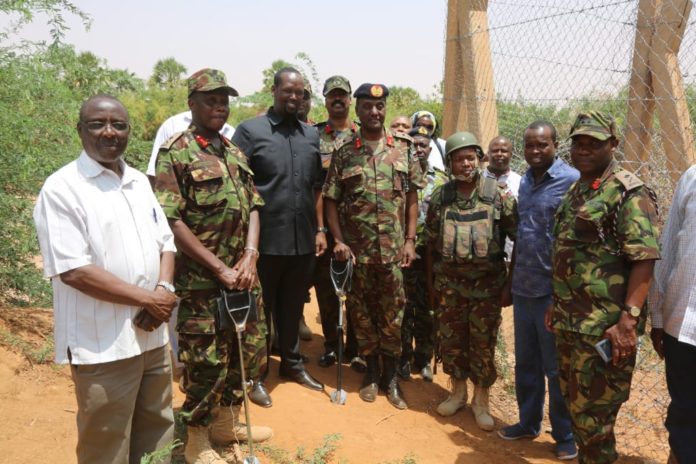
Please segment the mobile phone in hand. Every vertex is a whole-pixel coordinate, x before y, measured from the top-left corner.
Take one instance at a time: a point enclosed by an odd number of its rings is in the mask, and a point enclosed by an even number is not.
[[[610,339],[605,338],[598,342],[594,346],[600,357],[607,363],[611,362],[612,358],[612,344]]]

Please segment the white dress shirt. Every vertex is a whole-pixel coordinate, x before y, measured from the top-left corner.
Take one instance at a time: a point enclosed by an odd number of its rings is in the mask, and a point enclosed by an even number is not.
[[[682,176],[675,190],[667,222],[661,238],[662,252],[662,259],[656,263],[654,271],[654,280],[650,290],[648,302],[651,314],[652,325],[656,328],[664,328],[665,332],[681,342],[696,346],[696,166],[692,166]]]
[[[60,169],[49,177],[42,188],[33,213],[43,259],[45,276],[52,279],[55,328],[55,362],[67,363],[69,349],[72,364],[95,364],[129,358],[165,345],[168,341],[166,323],[150,333],[135,327],[132,321],[140,308],[107,302],[93,298],[62,282],[59,275],[67,271],[87,265],[95,265],[129,283],[143,288],[154,289],[159,279],[161,252],[175,251],[173,236],[163,212],[151,189],[146,176],[121,161],[123,174],[121,178],[82,152],[79,158]]]
[[[430,142],[431,151],[428,160],[430,166],[438,169],[444,172],[446,170],[443,159],[444,158],[446,141],[442,139],[438,138],[439,139],[431,139]],[[442,152],[439,150],[438,145],[442,148]]]
[[[151,155],[146,173],[149,176],[155,176],[156,172],[156,162],[158,153],[161,146],[171,137],[175,134],[186,130],[190,125],[192,121],[192,115],[191,111],[186,111],[170,117],[160,126],[156,134]],[[234,132],[234,128],[226,123],[219,132],[228,139],[231,139]]]

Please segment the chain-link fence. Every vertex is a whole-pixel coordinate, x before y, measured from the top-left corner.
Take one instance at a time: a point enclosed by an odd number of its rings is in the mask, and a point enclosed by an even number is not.
[[[560,140],[559,153],[567,159],[569,145],[565,138],[578,111],[594,109],[612,113],[621,131],[618,158],[627,169],[637,173],[657,192],[662,222],[666,219],[676,181],[685,168],[694,162],[693,127],[696,92],[696,33],[692,27],[696,17],[689,0],[474,0],[468,5],[480,15],[470,23],[471,29],[455,31],[448,26],[447,41],[463,41],[474,48],[481,45],[474,40],[478,34],[488,34],[492,71],[475,70],[465,77],[477,80],[478,93],[466,92],[466,83],[459,83],[465,90],[457,97],[447,93],[447,73],[444,99],[460,98],[465,105],[484,105],[494,99],[494,110],[487,113],[492,120],[482,120],[482,126],[498,128],[497,132],[513,141],[513,168],[521,174],[526,168],[522,148],[523,130],[533,120],[546,119],[556,124]],[[668,453],[667,438],[663,423],[669,396],[665,385],[663,364],[653,350],[648,336],[643,336],[629,402],[624,405],[616,424],[619,452],[645,462],[664,462]],[[512,316],[504,319],[498,359],[503,379],[497,387],[495,408],[499,416],[513,423],[518,419],[514,396],[514,368]],[[473,59],[474,66],[488,67],[486,59]],[[487,24],[481,25],[480,12],[487,12]],[[494,93],[484,86],[487,79],[494,85]]]

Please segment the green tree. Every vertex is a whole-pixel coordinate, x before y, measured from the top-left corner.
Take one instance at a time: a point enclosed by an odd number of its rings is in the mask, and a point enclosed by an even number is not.
[[[158,60],[153,69],[153,72],[150,78],[150,83],[166,89],[174,88],[180,84],[184,75],[187,71],[186,67],[171,57],[159,60]]]
[[[11,35],[15,33],[25,25],[33,20],[37,14],[43,14],[47,16],[47,24],[49,27],[49,31],[54,43],[60,42],[64,37],[66,32],[69,28],[66,23],[64,17],[64,13],[68,13],[79,17],[86,29],[89,29],[91,22],[91,17],[73,3],[67,0],[0,0],[0,12],[10,16],[18,16],[17,20],[11,24],[11,26],[0,33],[0,43]]]

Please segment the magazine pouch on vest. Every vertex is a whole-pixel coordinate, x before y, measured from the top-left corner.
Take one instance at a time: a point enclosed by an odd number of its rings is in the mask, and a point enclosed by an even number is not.
[[[496,240],[497,233],[496,228],[500,215],[500,207],[496,204],[498,187],[497,180],[481,176],[477,187],[478,201],[456,201],[456,186],[454,182],[450,182],[443,187],[442,203],[443,211],[441,226],[441,254],[443,261],[456,264],[475,264],[486,263],[490,261],[491,242]]]

